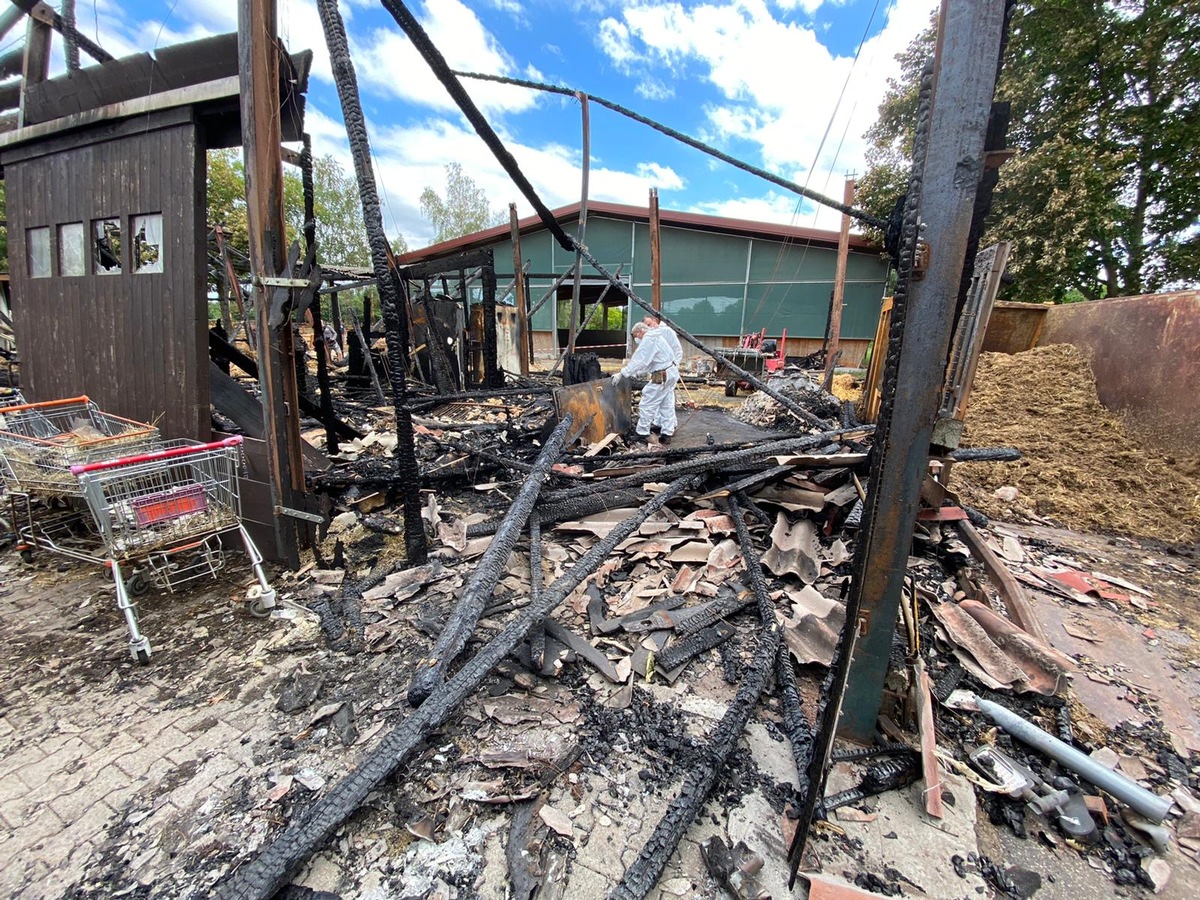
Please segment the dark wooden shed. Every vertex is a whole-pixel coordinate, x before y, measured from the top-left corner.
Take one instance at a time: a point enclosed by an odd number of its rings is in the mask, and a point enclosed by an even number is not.
[[[0,135],[0,164],[6,185],[13,320],[21,355],[22,385],[28,397],[37,400],[86,394],[110,412],[158,424],[165,437],[207,439],[210,433],[206,271],[206,150],[240,144],[237,38],[232,33],[89,67],[27,88],[22,127]],[[296,140],[302,131],[303,99],[311,53],[282,58],[284,139]]]

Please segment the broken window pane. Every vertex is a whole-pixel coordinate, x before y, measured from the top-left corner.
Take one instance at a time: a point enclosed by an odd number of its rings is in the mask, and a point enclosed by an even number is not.
[[[59,275],[64,276],[81,276],[87,274],[85,262],[86,258],[84,223],[70,223],[58,226]]]
[[[135,273],[163,273],[162,242],[162,215],[157,213],[137,216],[133,218],[133,265]]]
[[[26,236],[29,277],[34,278],[51,277],[51,257],[50,230],[47,226],[38,228],[27,229]]]
[[[100,275],[121,274],[121,253],[122,233],[120,220],[116,218],[93,220],[93,273]]]

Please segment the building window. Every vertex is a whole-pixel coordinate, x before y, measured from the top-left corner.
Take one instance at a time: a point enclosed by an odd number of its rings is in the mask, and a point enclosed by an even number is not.
[[[92,251],[93,273],[99,275],[107,275],[120,274],[121,270],[122,231],[120,220],[116,218],[93,220],[93,246]]]
[[[135,273],[163,273],[162,236],[162,214],[156,213],[134,216],[132,221],[133,239],[133,265]]]
[[[58,226],[58,238],[59,272],[60,276],[82,276],[87,274],[86,260],[85,232],[83,223],[69,223]]]
[[[51,252],[50,229],[45,227],[27,229],[26,236],[29,278],[43,278],[51,276]]]

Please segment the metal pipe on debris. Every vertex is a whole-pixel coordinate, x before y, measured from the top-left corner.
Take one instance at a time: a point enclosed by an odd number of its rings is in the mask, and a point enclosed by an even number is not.
[[[1173,801],[1155,794],[1116,772],[1098,763],[1085,754],[1066,744],[999,704],[971,695],[969,699],[984,713],[1008,733],[1064,765],[1097,787],[1108,792],[1140,814],[1156,823],[1161,823],[1171,808]]]

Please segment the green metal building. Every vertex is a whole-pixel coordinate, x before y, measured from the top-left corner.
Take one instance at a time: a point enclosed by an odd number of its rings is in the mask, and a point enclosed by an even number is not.
[[[740,335],[765,329],[768,337],[779,337],[786,328],[788,356],[802,356],[819,349],[825,335],[834,282],[838,236],[836,232],[670,211],[660,212],[662,307],[667,316],[714,347],[736,346]],[[607,269],[619,275],[642,299],[651,300],[649,210],[638,207],[590,202],[584,243]],[[842,323],[842,365],[856,365],[874,336],[889,266],[879,247],[851,234]],[[642,314],[585,265],[579,321],[592,320],[577,338],[577,348],[595,347],[602,355],[625,356],[628,328]],[[574,255],[560,247],[535,216],[519,221],[521,254],[527,268],[531,302],[535,305],[574,264]],[[500,293],[512,281],[513,259],[510,227],[503,225],[406,254],[400,261],[407,264],[452,257],[466,250],[492,248]],[[550,355],[565,345],[573,282],[568,277],[533,317],[535,353]],[[568,233],[577,230],[580,206],[576,204],[553,211]],[[592,313],[597,301],[606,309]],[[685,344],[685,355],[698,353]],[[512,303],[511,291],[502,302]]]

